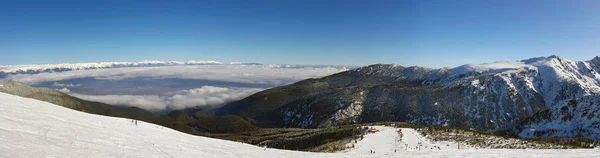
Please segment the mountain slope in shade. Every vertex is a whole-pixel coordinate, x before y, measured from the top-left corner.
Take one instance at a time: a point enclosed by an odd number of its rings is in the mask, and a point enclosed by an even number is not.
[[[545,110],[562,101],[600,93],[600,57],[587,61],[574,61],[555,56],[549,56],[511,62],[500,62],[472,65],[465,65],[454,68],[433,69],[421,67],[408,67],[380,64],[367,66],[317,79],[309,79],[286,86],[274,88],[258,93],[239,101],[231,103],[218,110],[217,114],[235,114],[255,119],[258,124],[265,126],[304,127],[324,127],[344,124],[385,121],[405,121],[417,124],[450,126],[476,129],[486,131],[513,129],[524,120],[538,112]]]
[[[522,125],[516,130],[521,138],[559,138],[564,137],[587,138],[596,140],[600,140],[600,95],[592,95],[560,102],[559,102],[548,109],[537,113],[532,117],[524,121]]]

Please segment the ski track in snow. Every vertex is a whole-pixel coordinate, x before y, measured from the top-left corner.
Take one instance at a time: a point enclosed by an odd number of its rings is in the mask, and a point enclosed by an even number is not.
[[[443,142],[431,142],[412,129],[402,129],[403,139],[399,142],[398,128],[377,126],[380,132],[366,135],[364,139],[356,144],[356,148],[349,151],[336,153],[316,153],[274,149],[267,149],[242,143],[190,135],[156,125],[139,121],[137,126],[129,119],[109,117],[84,113],[41,101],[0,93],[0,137],[0,157],[143,157],[201,157],[205,158],[218,157],[304,157],[418,157],[579,157],[600,157],[600,150],[489,150],[478,150],[472,149],[458,150],[451,144],[445,147]],[[420,150],[406,149],[402,146],[407,143],[409,147],[416,147],[420,141],[423,146]],[[443,149],[429,149],[425,147],[438,145]],[[375,154],[368,153],[373,149]]]

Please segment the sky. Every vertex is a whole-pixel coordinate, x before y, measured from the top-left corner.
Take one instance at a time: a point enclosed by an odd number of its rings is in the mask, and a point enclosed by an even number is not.
[[[204,60],[254,62],[269,64],[306,64],[365,65],[379,63],[394,63],[409,66],[416,65],[437,68],[506,60],[512,61],[535,57],[555,55],[574,60],[589,60],[600,53],[600,1],[590,0],[569,1],[557,0],[533,0],[521,1],[515,0],[489,1],[469,0],[429,0],[425,1],[391,0],[334,0],[318,1],[306,0],[270,1],[254,0],[176,1],[126,0],[84,1],[6,0],[0,2],[0,65],[62,63],[114,61],[166,60],[171,61]]]

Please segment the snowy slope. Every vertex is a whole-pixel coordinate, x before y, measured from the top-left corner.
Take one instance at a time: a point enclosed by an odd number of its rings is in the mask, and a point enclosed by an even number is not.
[[[541,157],[545,158],[552,157],[600,157],[600,150],[596,149],[578,150],[574,149],[566,150],[550,150],[496,149],[476,149],[466,145],[453,142],[441,141],[432,141],[415,130],[410,128],[397,128],[382,126],[371,126],[380,132],[366,134],[363,139],[354,144],[354,149],[344,151],[334,156],[359,157],[479,157],[483,158],[498,157],[504,158],[509,157]],[[371,154],[372,150],[376,153]]]
[[[527,138],[539,137],[546,138],[575,137],[582,137],[596,140],[600,140],[600,95],[592,95],[569,101],[563,101],[551,107],[550,110],[541,112],[525,122],[520,132],[518,133],[520,137]],[[552,131],[556,129],[556,133]]]
[[[316,157],[326,157],[326,154],[319,154],[270,149],[266,150],[256,146],[234,142],[190,135],[140,121],[136,127],[129,119],[114,118],[89,114],[72,110],[48,103],[7,94],[0,93],[0,143],[0,157],[75,157],[85,155],[95,157],[210,157],[295,157],[311,156]]]
[[[542,57],[512,62],[499,62],[474,65],[466,65],[454,68],[449,78],[470,73],[487,74],[494,74],[504,78],[509,86],[520,92],[525,90],[518,89],[518,84],[527,85],[522,89],[534,91],[541,94],[544,98],[548,106],[553,104],[557,100],[564,87],[559,87],[567,83],[576,88],[572,90],[571,94],[566,94],[570,97],[580,97],[585,95],[596,94],[600,94],[600,69],[594,63],[596,59],[589,61],[575,61],[566,59],[556,56]]]
[[[379,132],[372,134],[367,134],[365,138],[354,145],[354,149],[344,152],[348,154],[358,154],[369,153],[374,150],[376,155],[399,155],[416,152],[418,153],[427,152],[437,152],[450,150],[455,151],[458,149],[458,144],[451,142],[444,142],[440,141],[436,142],[426,138],[413,129],[409,128],[404,128],[400,129],[392,127],[380,126],[374,126],[370,127],[379,130]],[[467,149],[469,148],[463,145],[461,149]]]
[[[0,157],[144,157],[283,157],[524,157],[600,157],[599,150],[448,150],[410,151],[399,150],[395,153],[391,153],[394,146],[388,142],[396,142],[397,129],[391,128],[382,128],[381,132],[367,135],[358,149],[343,153],[313,153],[261,148],[256,146],[228,141],[189,135],[155,125],[142,122],[135,126],[129,119],[114,118],[89,114],[72,110],[48,103],[6,94],[0,92],[0,143]],[[414,139],[408,139],[403,142],[414,145]],[[365,151],[370,149],[378,150],[375,155]],[[409,129],[402,129],[408,133],[404,135],[415,134]],[[423,138],[422,136],[410,136]]]

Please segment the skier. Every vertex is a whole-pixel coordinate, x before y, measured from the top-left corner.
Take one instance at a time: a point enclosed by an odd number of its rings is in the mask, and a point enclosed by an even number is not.
[[[138,125],[138,121],[136,119],[135,121],[135,125]]]

